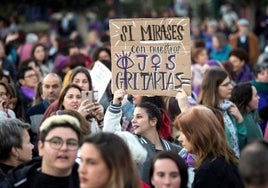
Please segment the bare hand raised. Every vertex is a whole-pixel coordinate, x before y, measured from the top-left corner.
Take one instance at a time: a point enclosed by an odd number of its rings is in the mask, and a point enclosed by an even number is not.
[[[123,100],[125,95],[127,94],[125,90],[121,89],[120,89],[116,91],[115,90],[113,100],[113,104],[120,104]]]

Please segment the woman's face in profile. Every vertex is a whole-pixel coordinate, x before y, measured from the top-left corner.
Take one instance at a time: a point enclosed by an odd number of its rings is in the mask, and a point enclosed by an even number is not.
[[[190,142],[182,131],[179,131],[179,135],[178,140],[180,144],[181,142],[182,147],[185,148],[186,151],[190,153],[193,153],[193,146],[191,142]]]
[[[226,77],[225,81],[224,79],[223,81],[218,87],[218,94],[221,100],[230,99],[233,88],[231,81],[229,77]]]
[[[22,147],[23,148],[17,148],[18,156],[19,161],[23,162],[28,161],[32,159],[32,151],[34,147],[32,143],[30,141],[30,137],[28,132],[25,128],[22,135],[23,138]]]
[[[156,126],[157,120],[151,119],[149,117],[148,113],[147,113],[145,108],[139,107],[135,107],[133,117],[131,123],[132,121],[132,128],[134,129],[134,133],[137,135],[146,136],[151,130],[156,129]]]

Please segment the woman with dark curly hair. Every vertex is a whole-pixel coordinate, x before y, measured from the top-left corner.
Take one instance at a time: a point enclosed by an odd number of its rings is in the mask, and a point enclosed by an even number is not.
[[[237,83],[243,82],[250,81],[254,79],[254,75],[250,68],[248,61],[248,57],[247,53],[243,50],[239,48],[234,48],[229,54],[229,60],[231,64],[232,62],[233,68],[234,73],[235,71],[236,76],[234,81]]]

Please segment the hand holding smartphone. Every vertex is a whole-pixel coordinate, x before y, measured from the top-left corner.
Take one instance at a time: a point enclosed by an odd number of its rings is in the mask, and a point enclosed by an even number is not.
[[[98,101],[98,91],[94,90],[90,90],[92,91],[83,91],[81,92],[82,96],[82,100],[87,100],[91,103],[94,103]]]

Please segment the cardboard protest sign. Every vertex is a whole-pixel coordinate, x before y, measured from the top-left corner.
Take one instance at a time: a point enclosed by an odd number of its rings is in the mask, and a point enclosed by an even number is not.
[[[191,74],[190,67],[191,63],[190,58],[190,31],[189,18],[167,18],[145,19],[141,18],[139,19],[116,19],[110,20],[109,26],[110,28],[111,44],[112,62],[112,91],[120,89],[125,89],[129,94],[154,95],[175,96],[178,89],[183,88],[189,95],[191,91]]]
[[[93,86],[93,90],[97,90],[98,92],[98,102],[100,101],[102,97],[105,92],[108,85],[111,79],[112,75],[111,71],[102,63],[100,61],[96,61],[94,64],[94,66],[90,72],[91,77]]]

